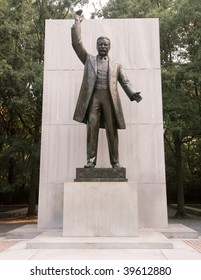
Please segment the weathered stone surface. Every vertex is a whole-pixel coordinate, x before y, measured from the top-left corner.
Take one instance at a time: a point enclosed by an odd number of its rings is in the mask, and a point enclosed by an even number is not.
[[[138,235],[138,209],[137,188],[137,184],[133,182],[66,182],[64,185],[64,200],[63,223],[63,236],[74,237],[91,237],[117,237],[119,236],[130,237]]]
[[[74,181],[77,182],[87,182],[85,181],[94,182],[114,182],[112,181],[121,182],[127,182],[128,180],[126,177],[126,169],[124,168],[118,169],[120,170],[115,170],[112,168],[76,168],[76,177]]]

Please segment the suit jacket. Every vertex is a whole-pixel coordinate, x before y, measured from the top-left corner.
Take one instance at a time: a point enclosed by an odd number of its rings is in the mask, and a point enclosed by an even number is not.
[[[87,112],[94,89],[96,81],[97,75],[97,56],[89,55],[82,44],[81,35],[81,24],[77,21],[72,28],[72,45],[77,55],[84,65],[85,65],[84,70],[83,78],[77,103],[75,110],[73,120],[83,123],[87,123]],[[111,96],[111,100],[114,110],[117,126],[118,129],[125,129],[126,127],[123,113],[120,99],[117,86],[118,81],[131,101],[134,93],[134,89],[123,70],[122,65],[113,61],[109,59],[109,87]]]

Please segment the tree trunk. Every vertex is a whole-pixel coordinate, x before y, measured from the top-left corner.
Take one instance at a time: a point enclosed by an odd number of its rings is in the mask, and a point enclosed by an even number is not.
[[[29,199],[28,204],[28,208],[27,217],[36,216],[37,214],[36,206],[37,200],[37,196],[38,192],[37,192],[39,184],[39,175],[40,155],[40,129],[41,109],[41,98],[38,97],[36,110],[35,113],[35,125],[33,139],[34,137],[33,146],[33,150],[31,155],[31,159],[33,167],[31,172],[30,181]]]
[[[10,157],[9,162],[8,171],[8,175],[7,180],[9,184],[10,188],[14,183],[15,179],[15,162],[13,157]],[[11,189],[7,196],[8,200],[7,203],[12,204],[13,202],[13,189]]]
[[[180,136],[178,131],[174,133],[174,137],[175,153],[175,161],[176,177],[177,195],[177,211],[175,215],[176,218],[185,218],[187,217],[185,209],[184,191],[183,182],[183,167],[182,148],[182,143],[180,140]]]
[[[30,183],[29,197],[28,204],[28,208],[27,217],[30,217],[37,216],[36,204],[37,200],[37,195],[38,177],[38,173],[35,167],[34,167],[31,174]]]

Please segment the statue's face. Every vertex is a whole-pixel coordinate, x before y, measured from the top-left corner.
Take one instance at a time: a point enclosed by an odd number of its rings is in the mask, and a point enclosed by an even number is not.
[[[97,40],[97,50],[99,55],[102,56],[107,56],[110,49],[110,41],[106,38],[101,38]]]

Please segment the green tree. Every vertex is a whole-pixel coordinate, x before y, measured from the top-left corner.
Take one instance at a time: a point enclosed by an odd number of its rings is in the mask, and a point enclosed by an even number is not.
[[[45,20],[50,18],[54,19],[63,19],[71,16],[71,12],[78,4],[82,5],[88,1],[48,0],[12,0],[8,1],[0,0],[0,36],[1,40],[0,51],[0,153],[0,164],[1,168],[0,177],[0,194],[9,193],[11,203],[15,200],[16,196],[24,194],[27,198],[22,201],[28,201],[28,216],[35,215],[36,211],[37,193],[38,187],[39,171],[41,116],[42,88],[44,53]]]
[[[194,143],[198,144],[200,140],[201,130],[201,99],[200,95],[201,91],[201,82],[199,73],[201,69],[200,65],[201,47],[200,49],[201,22],[200,18],[201,14],[201,3],[198,3],[199,1],[194,0],[190,2],[185,0],[179,0],[181,1],[176,1],[172,7],[172,14],[171,21],[174,22],[174,32],[169,32],[169,34],[173,36],[175,40],[171,40],[175,48],[166,49],[166,57],[169,58],[163,61],[163,86],[164,108],[164,115],[166,130],[165,138],[169,147],[172,151],[175,159],[176,177],[176,185],[178,190],[177,201],[177,211],[176,216],[182,217],[186,216],[184,205],[185,204],[184,195],[184,175],[185,165],[189,163],[183,160],[188,157],[184,154],[190,151],[185,148],[186,145],[190,146]]]
[[[3,1],[0,6],[1,18],[1,22],[0,35],[1,39],[0,72],[1,110],[0,114],[1,118],[2,133],[1,138],[1,153],[0,158],[3,169],[1,176],[1,192],[9,192],[15,196],[23,189],[28,191],[29,187],[32,191],[33,177],[35,181],[35,186],[38,179],[39,151],[40,135],[41,102],[42,90],[42,61],[38,53],[38,46],[37,35],[34,31],[34,9],[30,1],[13,1],[7,2]],[[32,193],[32,201],[36,201],[36,192]],[[31,213],[35,215],[35,208]]]

